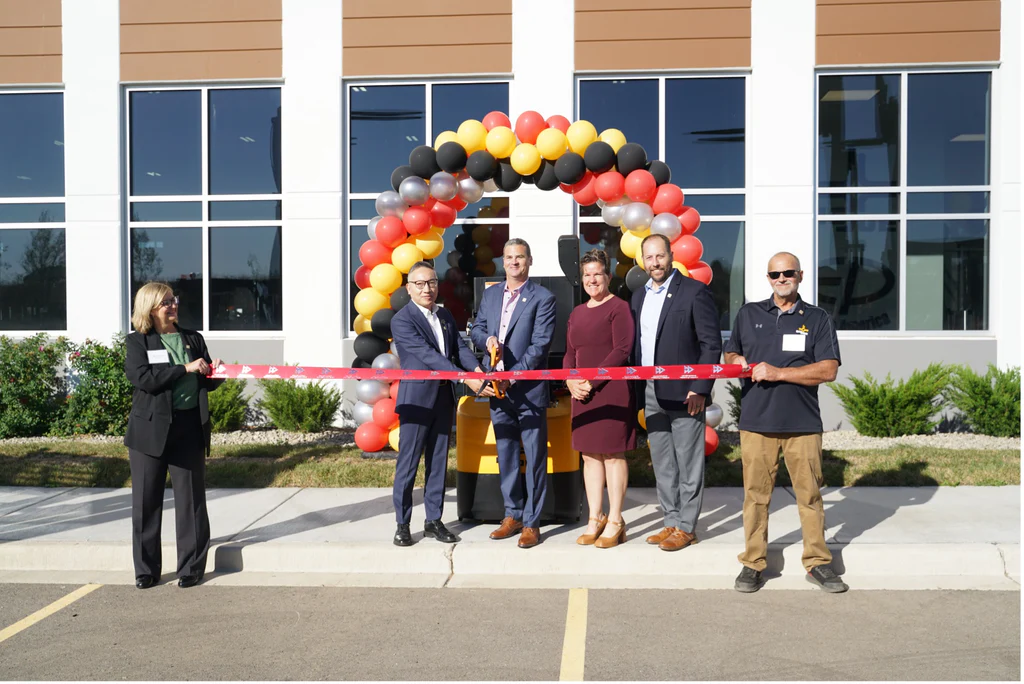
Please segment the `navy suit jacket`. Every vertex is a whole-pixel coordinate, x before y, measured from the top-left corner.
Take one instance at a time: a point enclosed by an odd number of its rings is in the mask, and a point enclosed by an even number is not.
[[[654,360],[655,365],[712,364],[721,362],[722,342],[718,311],[709,287],[698,281],[676,272],[670,282],[657,327]],[[667,410],[684,410],[686,396],[690,391],[709,396],[714,380],[657,380],[655,384],[656,396],[660,405]],[[636,327],[632,360],[633,365],[641,365],[641,314],[647,290],[644,286],[632,293],[631,308]],[[645,381],[637,381],[639,406],[643,406]]]
[[[519,299],[511,317],[502,351],[505,371],[538,370],[547,367],[548,354],[554,333],[556,317],[556,298],[550,291],[528,279],[519,294]],[[501,320],[502,301],[505,283],[501,282],[484,290],[477,316],[471,328],[470,334],[475,346],[479,349],[486,350],[486,341],[490,336],[498,337]],[[546,381],[521,381],[508,388],[508,393],[511,397],[525,400],[537,407],[546,408],[549,402],[548,388]],[[489,354],[485,353],[484,360],[485,368],[491,371]]]
[[[477,359],[459,335],[457,323],[451,313],[442,307],[438,307],[437,312],[444,334],[446,353],[442,354],[437,342],[435,333],[422,311],[415,303],[410,302],[396,313],[391,322],[392,337],[397,347],[403,370],[473,371],[478,365]],[[434,408],[440,387],[438,381],[403,379],[400,383],[396,404],[397,412],[401,415],[403,406],[413,406],[425,408]],[[454,395],[454,382],[445,389]]]

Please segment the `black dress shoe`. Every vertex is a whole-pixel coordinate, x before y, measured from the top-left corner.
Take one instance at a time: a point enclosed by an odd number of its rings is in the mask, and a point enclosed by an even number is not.
[[[432,521],[426,521],[424,527],[424,537],[432,537],[443,543],[456,543],[460,541],[459,537],[448,530],[440,520],[434,520]]]
[[[411,546],[413,543],[409,524],[398,524],[393,540],[393,543],[397,546]]]
[[[157,578],[151,575],[138,575],[136,578],[135,585],[137,589],[146,589],[150,588],[156,584]]]
[[[189,588],[195,586],[199,584],[201,579],[198,575],[186,575],[178,578],[178,586],[181,588]]]

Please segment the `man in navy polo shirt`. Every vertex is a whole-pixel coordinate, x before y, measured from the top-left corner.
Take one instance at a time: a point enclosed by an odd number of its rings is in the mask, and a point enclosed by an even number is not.
[[[803,561],[808,580],[830,593],[842,593],[849,588],[831,569],[831,554],[824,539],[825,521],[820,488],[822,484],[822,427],[818,399],[818,385],[835,380],[841,360],[834,324],[826,311],[803,302],[797,291],[804,275],[797,256],[783,251],[770,258],[767,277],[774,293],[768,300],[748,303],[738,311],[731,338],[725,346],[725,362],[749,368],[749,362],[755,363],[750,380],[743,380],[741,417],[739,422],[744,486],[743,517],[746,549],[737,557],[744,567],[735,581],[736,591],[753,593],[763,586],[762,571],[766,568],[768,516],[781,450],[793,484],[803,534]]]

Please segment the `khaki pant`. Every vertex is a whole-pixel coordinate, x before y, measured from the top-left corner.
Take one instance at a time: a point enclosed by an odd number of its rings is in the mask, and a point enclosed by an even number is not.
[[[823,484],[821,444],[821,433],[801,434],[756,433],[740,430],[744,489],[743,518],[745,538],[745,551],[737,557],[743,565],[762,572],[766,567],[769,507],[779,465],[779,451],[783,454],[796,497],[803,538],[803,551],[802,562],[806,570],[831,562],[832,558],[825,541],[825,520],[820,488]]]

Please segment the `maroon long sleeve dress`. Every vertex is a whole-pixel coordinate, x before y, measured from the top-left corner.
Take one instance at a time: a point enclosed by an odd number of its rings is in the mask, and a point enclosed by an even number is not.
[[[586,303],[576,307],[570,315],[567,328],[567,348],[563,363],[564,369],[623,366],[627,364],[634,343],[634,324],[628,302],[613,296],[594,308]],[[606,381],[591,380],[593,391],[588,401],[582,403],[572,398],[572,447],[582,453],[607,454],[623,452],[635,448],[636,413],[632,396],[626,381]]]

